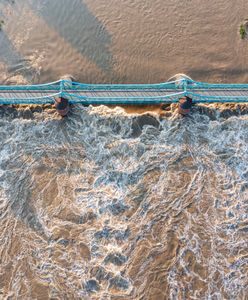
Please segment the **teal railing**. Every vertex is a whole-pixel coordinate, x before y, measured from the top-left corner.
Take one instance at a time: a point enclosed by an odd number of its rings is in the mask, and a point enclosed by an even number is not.
[[[52,83],[32,85],[4,85],[0,86],[0,104],[39,104],[54,103],[54,98],[62,96],[69,99],[70,103],[81,103],[86,105],[93,104],[130,104],[134,105],[143,104],[176,103],[181,96],[188,96],[192,97],[195,103],[203,102],[204,103],[219,102],[223,103],[232,102],[248,102],[248,84],[214,84],[195,81],[183,78],[178,80],[154,84],[85,84],[76,82],[72,82],[68,80],[60,80]],[[125,92],[127,96],[110,96],[97,96],[101,91],[110,92]],[[140,91],[149,92],[159,92],[163,95],[135,96],[131,93]],[[82,95],[80,92],[92,92],[91,96]]]

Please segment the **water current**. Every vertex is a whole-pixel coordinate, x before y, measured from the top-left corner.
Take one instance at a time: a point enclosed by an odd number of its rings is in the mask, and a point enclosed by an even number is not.
[[[76,300],[81,299],[125,300],[202,299],[248,299],[248,164],[248,109],[244,106],[196,106],[187,118],[179,117],[173,104],[166,112],[157,108],[85,107],[75,105],[67,118],[61,119],[51,107],[0,107],[0,299]],[[246,1],[148,1],[68,1],[64,0],[16,1],[0,0],[1,15],[5,21],[0,36],[1,82],[9,83],[43,82],[56,79],[69,72],[82,82],[159,82],[180,71],[202,80],[243,82],[247,81],[247,45],[239,39],[237,30],[240,19],[245,19]]]

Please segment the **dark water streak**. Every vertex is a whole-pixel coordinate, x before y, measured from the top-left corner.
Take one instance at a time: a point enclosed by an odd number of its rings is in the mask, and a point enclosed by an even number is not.
[[[107,73],[111,72],[112,64],[112,55],[110,51],[111,40],[111,36],[100,21],[89,10],[86,4],[80,0],[65,0],[45,1],[43,0],[42,3],[41,9],[37,10],[36,1],[32,1],[31,6],[35,13],[45,20],[48,25],[59,33],[63,39],[70,43],[72,47],[76,49],[84,56],[91,61],[93,61],[102,71]],[[41,4],[41,3],[40,2],[38,8]]]

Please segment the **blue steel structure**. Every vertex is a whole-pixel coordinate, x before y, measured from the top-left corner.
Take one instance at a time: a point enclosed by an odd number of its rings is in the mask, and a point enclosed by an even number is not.
[[[177,103],[178,99],[184,96],[192,97],[194,103],[209,103],[213,102],[222,103],[248,102],[248,84],[213,84],[195,81],[183,78],[178,80],[155,84],[85,84],[62,79],[52,83],[32,85],[4,85],[0,86],[0,104],[45,104],[54,103],[55,97],[64,97],[68,99],[70,103],[80,103],[86,105],[92,104],[115,105],[121,104],[124,105],[141,105],[167,103]]]

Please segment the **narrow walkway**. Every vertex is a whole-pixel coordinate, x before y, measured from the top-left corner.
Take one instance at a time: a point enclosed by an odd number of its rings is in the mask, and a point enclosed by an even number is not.
[[[121,104],[144,105],[149,104],[172,103],[178,102],[178,99],[184,96],[189,96],[193,98],[193,102],[197,103],[206,102],[226,103],[241,102],[248,102],[248,84],[212,84],[194,81],[187,79],[181,79],[179,80],[156,84],[84,84],[67,80],[61,80],[47,84],[31,85],[0,86],[0,104],[39,104],[54,103],[54,98],[62,96],[69,99],[70,103],[81,103],[86,105],[93,104],[101,104],[110,105]]]

